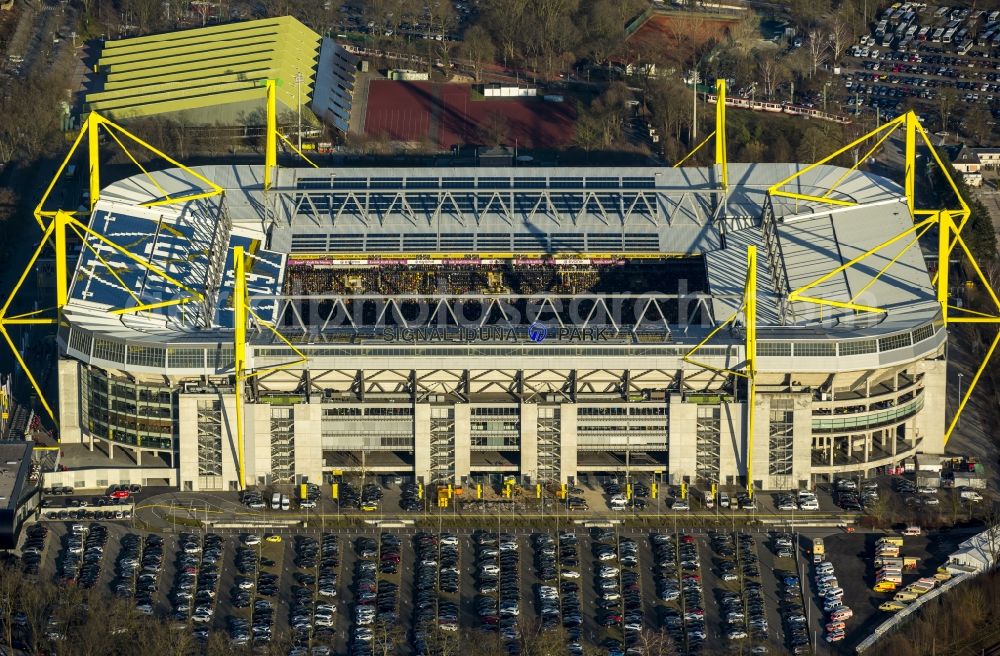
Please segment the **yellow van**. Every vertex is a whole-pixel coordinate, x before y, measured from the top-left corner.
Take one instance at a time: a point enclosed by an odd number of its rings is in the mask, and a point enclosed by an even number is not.
[[[906,604],[896,601],[887,601],[879,605],[879,610],[886,612],[896,612],[901,610],[905,608]]]
[[[894,601],[903,602],[910,602],[916,600],[918,596],[916,593],[904,591],[900,591],[895,594],[893,598]]]
[[[892,581],[882,580],[877,582],[873,588],[873,592],[886,592],[895,591],[898,585]]]

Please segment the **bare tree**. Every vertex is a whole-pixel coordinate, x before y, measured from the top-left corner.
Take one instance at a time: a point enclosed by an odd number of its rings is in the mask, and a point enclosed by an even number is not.
[[[392,656],[398,652],[401,647],[405,644],[405,632],[399,624],[389,623],[383,621],[376,624],[373,633],[373,656]]]
[[[825,63],[830,47],[830,39],[826,33],[818,29],[812,29],[807,34],[807,43],[806,43],[810,66],[810,77],[816,74],[820,66]]]
[[[482,74],[484,65],[493,61],[496,52],[494,44],[488,31],[480,25],[472,25],[465,33],[460,48],[460,56],[467,60],[471,65],[474,77],[477,82],[481,81]]]
[[[780,83],[784,81],[788,75],[788,71],[784,64],[773,51],[758,51],[756,59],[759,77],[765,98],[769,100],[773,98]]]
[[[947,130],[949,118],[958,101],[957,92],[951,87],[941,89],[937,96],[938,104],[938,111],[942,130]]]
[[[831,59],[834,65],[839,64],[842,56],[854,39],[854,35],[847,21],[840,12],[835,13],[830,23],[828,35]]]
[[[639,643],[645,656],[676,656],[679,652],[676,644],[672,637],[668,634],[664,628],[657,629],[659,630],[645,629],[639,633]]]

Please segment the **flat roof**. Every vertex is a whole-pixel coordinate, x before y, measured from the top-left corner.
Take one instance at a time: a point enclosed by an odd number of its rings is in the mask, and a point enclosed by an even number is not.
[[[25,441],[0,441],[0,506],[11,510],[16,506],[31,469],[31,455],[34,443]]]

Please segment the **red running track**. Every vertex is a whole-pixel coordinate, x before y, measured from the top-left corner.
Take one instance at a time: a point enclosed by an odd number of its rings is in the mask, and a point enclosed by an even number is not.
[[[575,133],[576,110],[574,102],[551,103],[540,98],[516,98],[472,100],[470,85],[378,80],[370,84],[364,133],[374,137],[385,137],[391,140],[417,142],[435,138],[439,149],[449,149],[454,145],[481,145],[490,141],[492,134],[502,134],[504,143],[529,148],[562,147],[572,143]]]

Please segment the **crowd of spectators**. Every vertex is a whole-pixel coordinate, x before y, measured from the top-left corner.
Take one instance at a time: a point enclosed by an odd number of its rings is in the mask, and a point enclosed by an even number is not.
[[[606,265],[585,264],[577,265],[532,264],[446,265],[371,265],[352,267],[325,267],[297,266],[289,267],[286,279],[286,293],[309,295],[331,294],[344,295],[373,294],[398,296],[440,294],[451,295],[473,293],[528,295],[546,293],[555,294],[676,292],[684,279],[687,291],[703,290],[705,286],[703,266],[679,260],[640,260]]]

